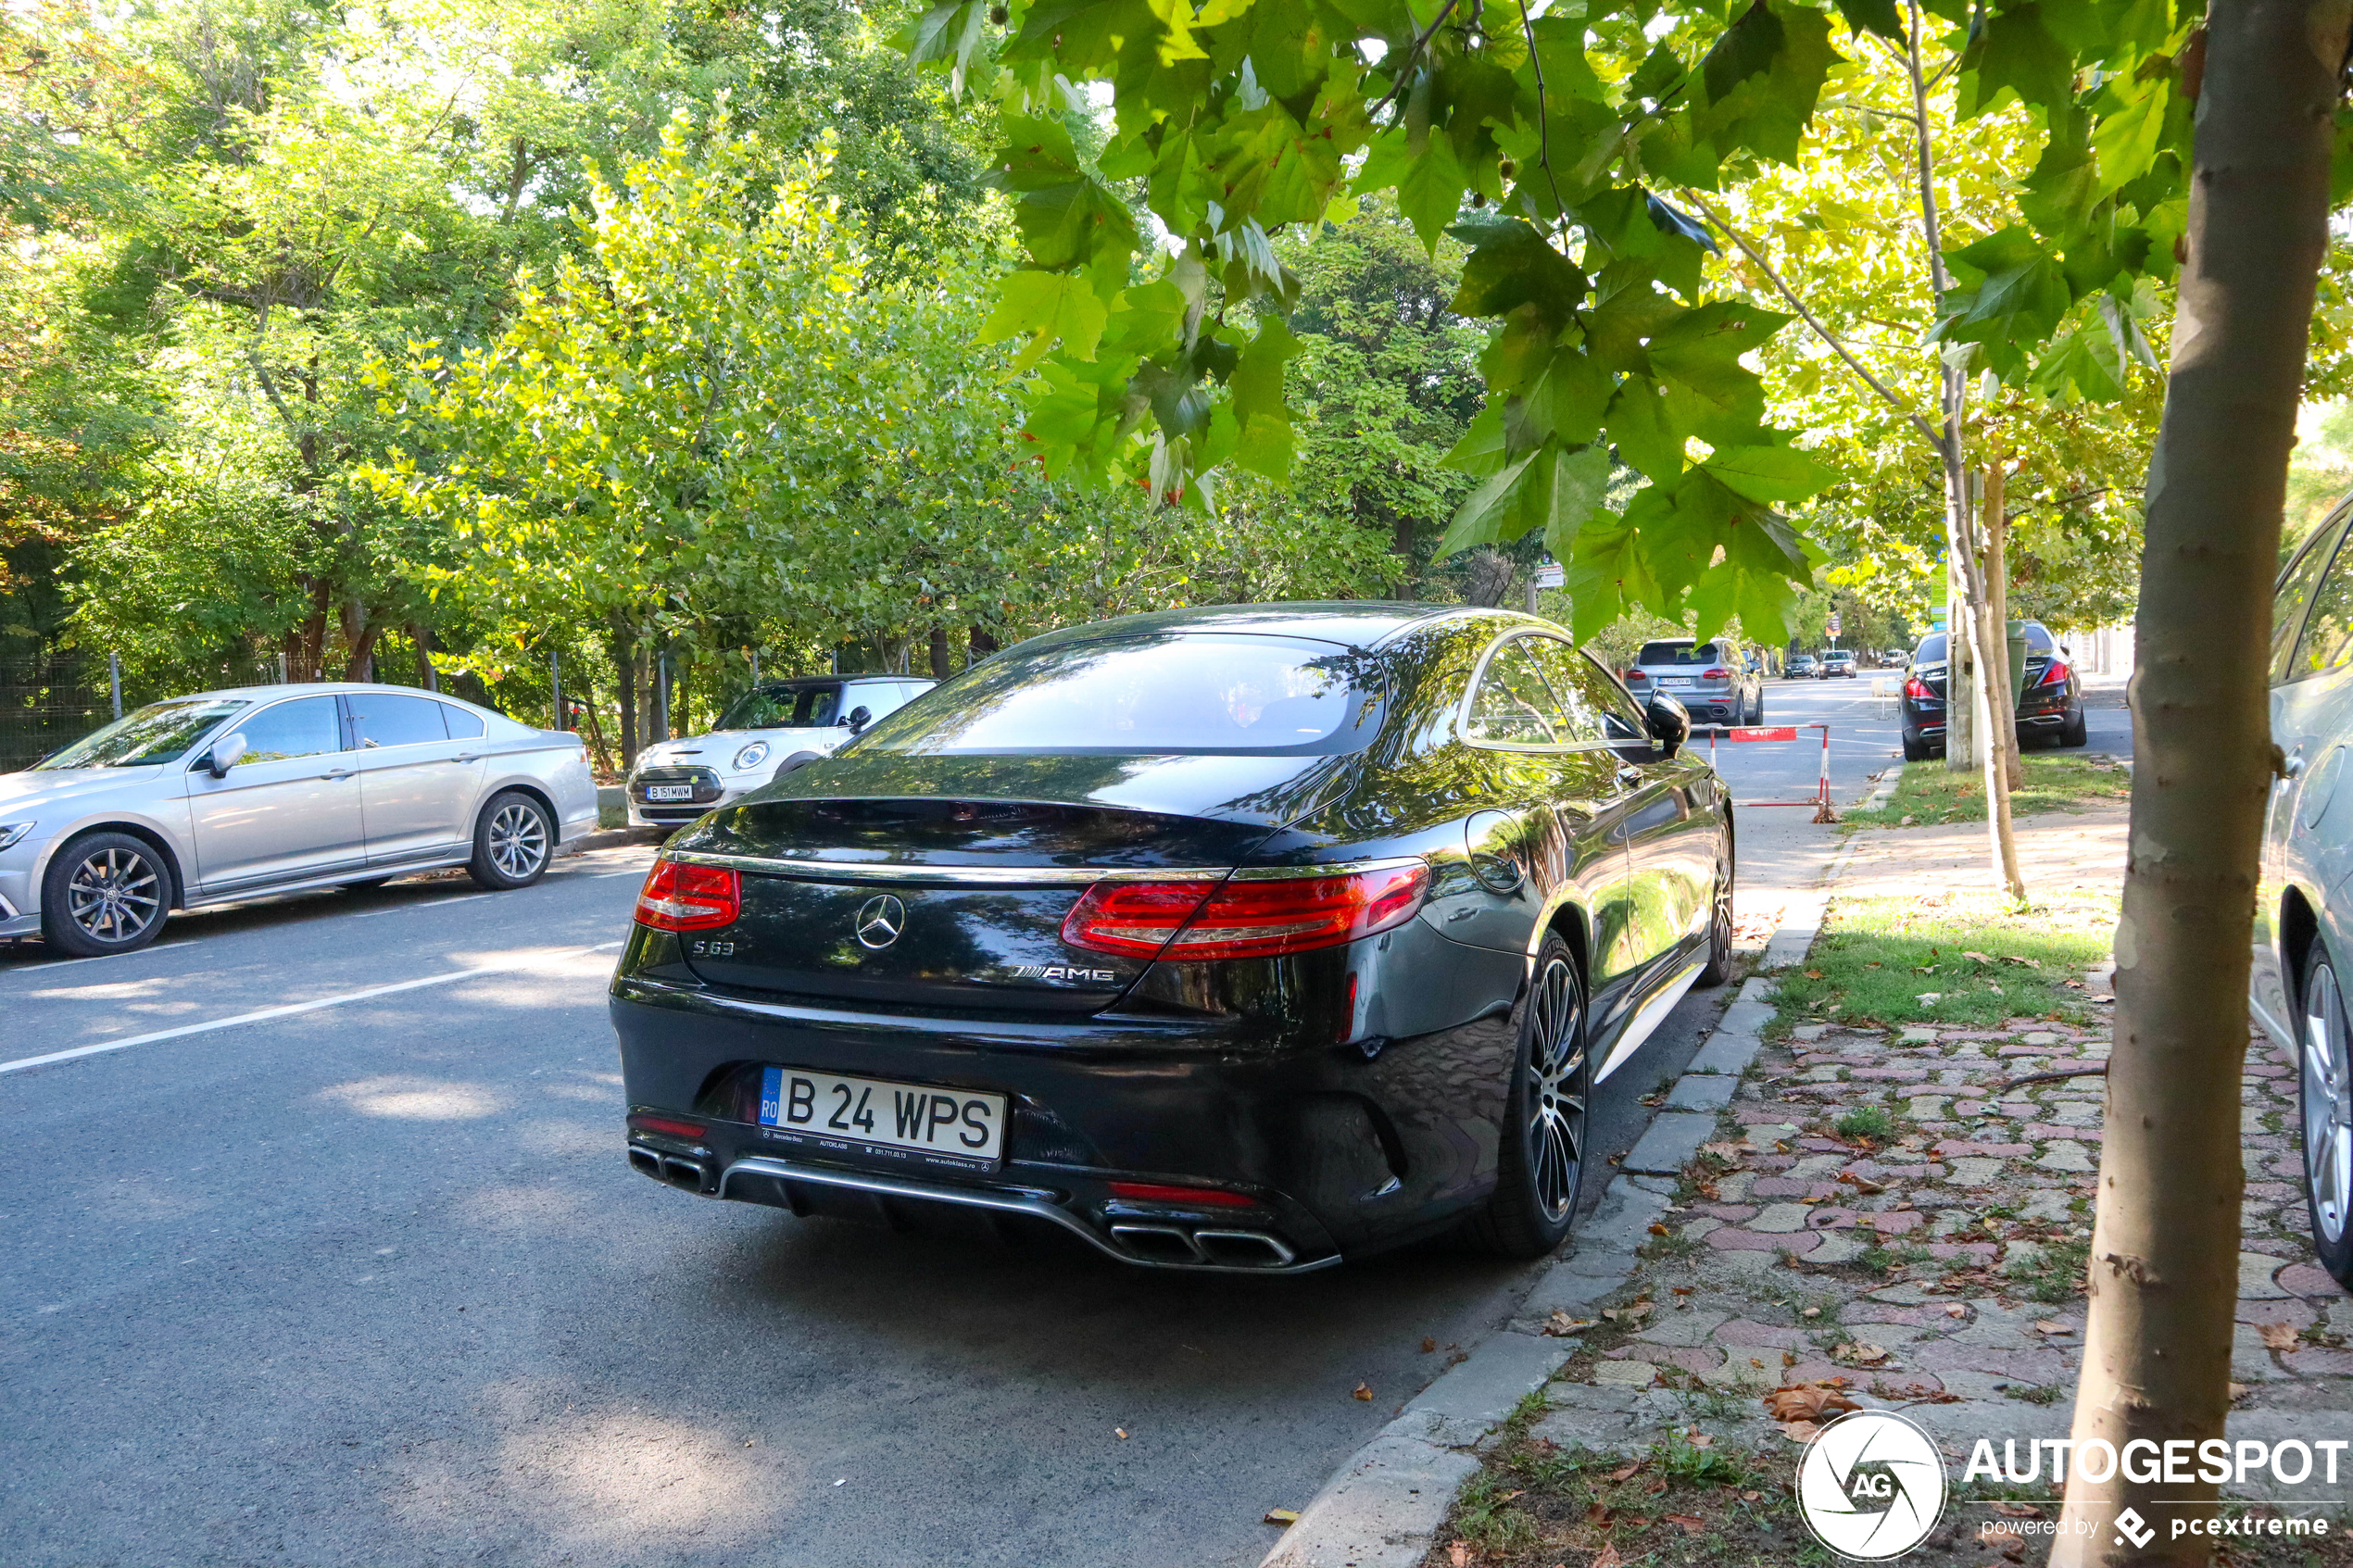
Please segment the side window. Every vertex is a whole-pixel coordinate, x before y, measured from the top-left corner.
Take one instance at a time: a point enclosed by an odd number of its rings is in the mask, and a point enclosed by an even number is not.
[[[2311,596],[2310,612],[2286,674],[2291,680],[2332,671],[2353,658],[2353,558],[2339,550]]]
[[[1606,738],[1603,721],[1607,710],[1592,687],[1599,671],[1568,643],[1554,636],[1537,634],[1525,639],[1524,644],[1542,671],[1566,713],[1565,744],[1580,746],[1600,744]],[[1621,695],[1615,682],[1604,681],[1610,693]]]
[[[1570,744],[1568,720],[1528,650],[1527,639],[1516,639],[1502,646],[1491,657],[1474,694],[1465,732],[1466,739],[1508,745],[1554,746]]]
[[[245,761],[260,762],[331,753],[343,750],[334,697],[329,696],[298,698],[269,707],[233,728],[246,739]]]
[[[356,742],[360,750],[447,741],[449,734],[443,720],[444,705],[427,697],[370,692],[346,696],[352,712]]]
[[[441,704],[441,713],[448,738],[457,739],[481,738],[485,734],[485,726],[481,715],[446,704]]]
[[[798,716],[798,723],[803,727],[822,727],[834,724],[843,710],[841,704],[843,687],[833,686],[811,690],[806,693],[804,712]]]
[[[2276,684],[2293,677],[2292,658],[2301,616],[2317,580],[2333,555],[2343,523],[2335,520],[2322,526],[2284,573],[2275,595],[2271,634],[2271,681]]]
[[[1621,684],[1596,662],[1589,652],[1579,651],[1567,671],[1572,683],[1600,716],[1604,740],[1615,747],[1633,746],[1649,749],[1653,742],[1642,709]]]

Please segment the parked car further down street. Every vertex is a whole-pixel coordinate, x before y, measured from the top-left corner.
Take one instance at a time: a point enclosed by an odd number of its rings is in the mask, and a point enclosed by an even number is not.
[[[632,827],[675,827],[836,749],[875,720],[889,714],[935,684],[928,680],[891,676],[812,677],[761,683],[736,701],[711,733],[650,745],[636,758],[623,789]]]
[[[1592,1086],[1624,1063],[1691,985],[1725,979],[1730,953],[1732,810],[1672,697],[1642,704],[1546,621],[1498,609],[1359,603],[1213,608],[1117,620],[1033,638],[946,682],[839,749],[707,816],[669,842],[648,878],[610,991],[629,1104],[627,1158],[643,1173],[700,1195],[900,1223],[950,1213],[1058,1227],[1126,1263],[1270,1273],[1299,1273],[1461,1226],[1490,1248],[1525,1258],[1551,1251],[1574,1223]]]
[[[1786,669],[1786,677],[1790,679],[1818,679],[1818,662],[1811,654],[1801,653],[1792,657]]]
[[[1722,639],[1699,644],[1691,638],[1655,639],[1643,645],[1623,679],[1628,689],[1640,700],[1661,691],[1678,699],[1695,721],[1735,725],[1760,723],[1763,712],[1762,684],[1741,648]]]
[[[2353,898],[2347,898],[2347,874],[2353,872],[2353,790],[2345,785],[2348,744],[2353,744],[2353,551],[2340,549],[2353,508],[2340,508],[2294,557],[2278,580],[2272,624],[2270,709],[2271,733],[2283,761],[2268,803],[2250,978],[2252,1010],[2269,1035],[2295,1054],[2298,1065],[2303,1176],[2313,1240],[2320,1261],[2338,1281],[2353,1286],[2353,1022],[2348,1022],[2347,992],[2353,984]]]
[[[132,950],[156,940],[171,910],[309,888],[375,885],[407,872],[461,863],[487,889],[527,886],[542,875],[562,842],[597,825],[596,788],[578,736],[535,729],[454,698],[380,685],[306,684],[213,691],[147,705],[18,773],[0,774],[0,936],[40,935],[59,953],[87,957]]]
[[[2024,684],[2017,708],[2016,735],[2021,747],[2040,738],[2066,747],[2084,746],[2089,737],[2081,697],[2081,683],[2069,653],[2039,621],[2024,621],[2027,653]],[[1931,633],[1922,640],[1906,668],[1899,702],[1903,755],[1906,760],[1920,760],[1944,755],[1946,722],[1947,633]]]

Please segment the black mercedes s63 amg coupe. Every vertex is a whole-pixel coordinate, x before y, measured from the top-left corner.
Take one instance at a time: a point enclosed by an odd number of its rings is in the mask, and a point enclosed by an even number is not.
[[[1692,985],[1721,983],[1731,960],[1731,803],[1706,763],[1681,750],[1689,721],[1671,696],[1642,705],[1546,621],[1490,608],[1351,603],[1215,608],[1127,618],[1063,630],[1008,648],[919,697],[839,749],[696,822],[668,842],[646,884],[610,993],[626,1081],[628,1160],[647,1175],[701,1195],[902,1223],[946,1205],[1060,1227],[1131,1264],[1273,1273],[1306,1271],[1461,1226],[1488,1247],[1526,1258],[1555,1248],[1576,1221],[1591,1096]]]

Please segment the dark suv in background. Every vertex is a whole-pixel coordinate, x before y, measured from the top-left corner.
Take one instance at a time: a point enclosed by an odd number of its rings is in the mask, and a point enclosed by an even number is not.
[[[2036,737],[2054,739],[2059,746],[2083,746],[2088,739],[2079,680],[2069,653],[2039,621],[2022,622],[2027,645],[2024,685],[2018,704],[2017,733],[2021,746]],[[1906,671],[1900,704],[1903,755],[1906,760],[1920,760],[1944,753],[1949,634],[1932,632],[1919,643]]]

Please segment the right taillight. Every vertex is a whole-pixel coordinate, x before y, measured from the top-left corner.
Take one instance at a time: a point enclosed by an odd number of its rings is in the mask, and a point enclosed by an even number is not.
[[[676,861],[665,858],[657,860],[640,892],[635,913],[636,922],[660,931],[679,932],[711,929],[734,923],[741,911],[740,879],[735,869]]]
[[[1427,864],[1416,862],[1333,873],[1285,871],[1277,875],[1242,873],[1224,883],[1103,883],[1095,884],[1073,906],[1062,927],[1063,939],[1074,947],[1126,956],[1188,960],[1274,957],[1341,944],[1399,925],[1419,909],[1429,879]]]

